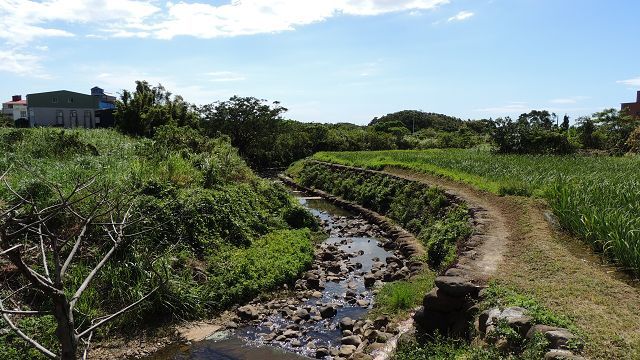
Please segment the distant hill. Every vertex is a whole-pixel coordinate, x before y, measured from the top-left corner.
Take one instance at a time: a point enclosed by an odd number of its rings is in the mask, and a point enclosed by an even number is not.
[[[448,132],[457,130],[464,126],[463,119],[436,113],[432,113],[415,110],[404,110],[385,115],[379,118],[375,118],[368,124],[371,126],[385,123],[398,121],[404,124],[405,127],[411,131],[430,128],[437,130],[448,131]]]

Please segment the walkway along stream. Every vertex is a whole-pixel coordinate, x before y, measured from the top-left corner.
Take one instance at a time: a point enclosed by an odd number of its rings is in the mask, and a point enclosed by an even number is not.
[[[233,317],[204,340],[185,346],[172,346],[154,355],[149,359],[296,359],[309,357],[318,358],[345,358],[365,350],[384,357],[386,344],[392,343],[401,330],[384,316],[376,319],[365,319],[373,305],[374,289],[383,282],[401,280],[421,271],[423,264],[417,261],[408,260],[411,254],[420,253],[421,249],[413,236],[393,226],[383,217],[365,209],[360,209],[366,218],[374,217],[376,223],[366,220],[362,215],[342,209],[317,196],[311,197],[296,190],[299,202],[319,218],[324,229],[329,235],[328,239],[317,245],[315,258],[311,269],[296,282],[293,291],[276,292],[270,300],[256,300],[237,309]]]

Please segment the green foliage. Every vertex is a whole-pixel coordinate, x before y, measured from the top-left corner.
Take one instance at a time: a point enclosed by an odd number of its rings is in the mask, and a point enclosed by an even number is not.
[[[127,90],[123,90],[122,94],[116,105],[116,110],[114,115],[118,129],[126,134],[142,136],[152,136],[158,126],[171,124],[179,126],[197,126],[197,115],[193,106],[183,100],[182,96],[174,96],[161,85],[155,87],[150,85],[145,81],[136,81],[136,88],[133,93]]]
[[[4,360],[47,359],[43,354],[29,345],[16,334],[12,332],[8,332],[0,335],[0,358]],[[16,325],[20,327],[24,333],[30,336],[36,336],[42,345],[49,348],[56,348],[55,326],[55,321],[52,316],[46,316],[42,317],[26,317],[18,321]],[[5,325],[4,321],[0,318],[0,330]]]
[[[487,349],[480,347],[476,347],[469,345],[461,340],[457,340],[441,336],[436,337],[419,342],[415,341],[411,342],[401,342],[392,360],[489,360],[506,359],[500,353],[491,348]]]
[[[429,291],[434,285],[435,274],[431,272],[426,272],[407,281],[400,281],[385,283],[378,293],[375,296],[375,306],[370,316],[373,317],[383,314],[392,315],[399,314],[410,310],[421,304],[425,293]]]
[[[635,154],[639,154],[640,152],[640,126],[639,126],[632,131],[627,139],[625,144],[627,148],[629,153]]]
[[[266,101],[250,97],[235,97],[223,102],[218,102],[203,106],[199,109],[202,119],[202,128],[207,135],[213,137],[223,134],[230,137],[231,142],[254,167],[261,168],[280,167],[287,166],[293,162],[311,155],[315,152],[325,150],[368,150],[395,149],[400,138],[396,135],[350,124],[307,124],[289,120],[284,120],[282,116],[287,110],[277,102],[269,105]]]
[[[428,254],[428,263],[435,269],[446,267],[454,261],[458,242],[466,238],[471,232],[468,222],[468,211],[463,205],[450,203],[442,190],[407,180],[396,179],[380,174],[375,175],[346,170],[336,171],[321,163],[308,162],[296,177],[302,185],[315,187],[358,203],[365,207],[390,217],[418,237],[425,246]]]
[[[429,128],[439,130],[450,131],[454,131],[462,127],[463,122],[461,119],[441,114],[424,112],[415,110],[403,110],[383,116],[379,118],[375,118],[370,122],[370,126],[379,127],[384,126],[385,123],[395,124],[392,126],[396,128],[398,123],[402,124],[411,132]]]
[[[480,189],[502,194],[530,195],[543,197],[547,200],[563,227],[583,238],[595,248],[622,265],[640,274],[640,217],[640,183],[637,172],[640,162],[638,157],[539,156],[499,155],[475,150],[443,150],[323,153],[314,155],[315,159],[368,168],[379,169],[389,165],[415,171],[435,174],[468,183]]]
[[[567,154],[573,152],[574,150],[566,135],[566,133],[554,127],[549,113],[545,111],[534,111],[530,113],[521,115],[517,121],[513,122],[509,117],[496,120],[496,127],[492,135],[492,140],[496,147],[497,153],[530,154]]]
[[[130,233],[137,234],[127,245],[115,253],[77,303],[76,322],[82,323],[113,312],[139,299],[152,288],[160,284],[154,272],[168,275],[167,283],[140,305],[122,315],[103,331],[136,331],[140,325],[149,326],[174,319],[190,319],[205,316],[291,280],[310,265],[313,254],[309,230],[288,230],[292,227],[314,226],[313,218],[293,200],[285,188],[256,177],[224,137],[213,139],[201,136],[188,127],[159,126],[152,139],[135,139],[108,130],[0,129],[1,169],[9,169],[6,180],[19,194],[33,198],[41,207],[50,204],[56,196],[46,184],[53,181],[69,191],[78,180],[96,175],[95,186],[108,188],[112,198],[129,197],[136,214],[145,220],[130,227]],[[76,260],[69,269],[68,291],[76,288],[110,246],[109,240],[95,231],[88,233]],[[10,351],[25,359],[26,346],[17,346],[13,337],[3,335],[0,339],[0,358],[11,358]],[[60,217],[55,224],[63,230],[74,226],[73,219]],[[26,292],[25,299],[34,308],[49,306]],[[2,186],[0,194],[4,204],[11,201],[13,194]],[[38,338],[47,337],[44,331],[36,330]]]
[[[12,117],[12,116],[2,113],[0,113],[0,127],[14,127],[15,125],[15,123]]]
[[[213,255],[207,259],[209,279],[207,288],[205,290],[208,306],[214,309],[219,310],[239,301],[250,300],[261,292],[273,289],[283,283],[291,283],[306,269],[310,266],[313,260],[314,252],[310,232],[304,228],[303,230],[282,230],[271,233],[255,241],[250,248],[227,249]]]

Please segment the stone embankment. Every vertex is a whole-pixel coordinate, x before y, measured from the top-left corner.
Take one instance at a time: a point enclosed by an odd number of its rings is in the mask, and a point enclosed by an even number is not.
[[[423,246],[413,235],[397,225],[390,219],[378,213],[354,203],[328,193],[318,189],[309,188],[299,185],[290,178],[280,175],[280,180],[292,187],[311,194],[314,194],[323,198],[329,202],[349,211],[359,214],[368,221],[380,227],[387,235],[390,239],[383,245],[387,249],[399,250],[406,258],[419,258],[425,254]],[[418,266],[417,262],[414,266]]]
[[[536,324],[533,318],[527,314],[527,309],[511,307],[502,309],[493,308],[480,313],[480,304],[483,298],[483,290],[502,257],[502,250],[507,237],[502,222],[496,220],[481,206],[474,201],[466,201],[456,193],[444,190],[446,195],[450,201],[468,203],[474,234],[462,244],[458,244],[458,257],[456,263],[441,276],[437,277],[435,281],[436,287],[424,296],[423,305],[414,315],[415,324],[418,331],[429,334],[438,333],[453,337],[471,340],[472,336],[477,336],[486,343],[494,345],[497,349],[506,353],[517,352],[517,348],[527,341],[533,341],[535,336],[541,336],[548,342],[547,351],[543,359],[584,359],[573,353],[581,351],[583,345],[579,339],[567,329],[548,326],[544,324]],[[369,210],[316,189],[308,189],[300,186],[286,177],[283,181],[290,185],[315,193],[339,205],[360,213],[372,221],[392,229],[394,224],[384,217]],[[337,171],[380,174],[396,179],[415,181],[407,177],[382,172],[323,162],[315,161]],[[401,230],[397,234],[396,239],[400,247],[410,246],[411,254],[419,253],[420,244],[412,235]],[[512,330],[517,336],[506,336],[501,331],[505,327]]]

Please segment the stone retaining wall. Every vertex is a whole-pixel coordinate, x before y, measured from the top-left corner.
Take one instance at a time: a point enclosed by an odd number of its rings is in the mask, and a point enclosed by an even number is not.
[[[387,233],[392,241],[390,244],[385,244],[385,248],[399,250],[405,258],[420,257],[424,255],[425,251],[421,243],[413,235],[394,223],[392,220],[378,213],[363,207],[355,203],[330,194],[321,190],[313,188],[309,188],[298,184],[290,178],[283,175],[279,175],[279,179],[288,185],[302,191],[322,197],[329,202],[347,210],[361,215],[368,221],[378,226]]]

